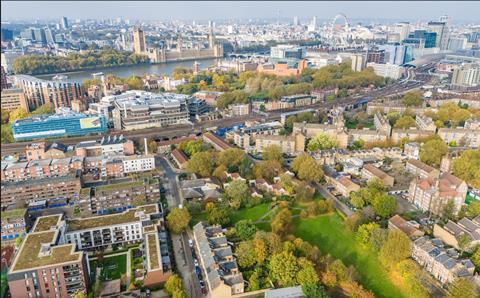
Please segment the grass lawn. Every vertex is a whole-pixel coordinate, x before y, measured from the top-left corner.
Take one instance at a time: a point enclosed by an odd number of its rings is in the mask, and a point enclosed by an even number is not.
[[[269,211],[270,205],[272,203],[264,203],[259,205],[258,205],[251,208],[243,208],[239,210],[233,212],[231,216],[231,223],[234,224],[240,220],[249,219],[253,221],[260,219],[263,215]]]
[[[354,238],[354,234],[346,230],[343,225],[343,221],[338,214],[334,213],[335,214],[323,215],[310,219],[295,219],[295,227],[296,225],[295,235],[313,244],[318,246],[323,254],[329,254],[336,259],[341,259],[346,266],[353,265],[359,273],[362,285],[366,288],[374,292],[377,297],[403,297],[395,286],[390,281],[386,280],[386,274],[381,267],[375,254],[358,246]]]
[[[0,298],[3,298],[7,290],[8,286],[7,274],[6,269],[4,273],[2,270],[1,277],[1,283],[0,294]]]
[[[103,268],[101,275],[105,281],[113,280],[115,279],[119,279],[122,273],[126,273],[127,253],[118,256],[104,257]],[[94,283],[98,261],[93,259],[90,263],[90,269],[92,273],[92,284]]]

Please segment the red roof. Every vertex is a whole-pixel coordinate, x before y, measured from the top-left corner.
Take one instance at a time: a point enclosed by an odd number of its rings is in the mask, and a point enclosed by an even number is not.
[[[213,143],[224,150],[232,148],[233,147],[221,139],[211,133],[205,133],[204,136],[206,138]]]
[[[172,151],[172,155],[175,160],[180,164],[184,164],[184,163],[188,162],[188,159],[185,154],[181,151],[177,149],[175,149]]]

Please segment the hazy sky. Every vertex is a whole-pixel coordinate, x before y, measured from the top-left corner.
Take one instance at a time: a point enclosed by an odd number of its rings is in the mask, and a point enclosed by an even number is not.
[[[480,2],[414,1],[395,2],[383,1],[346,1],[342,2],[332,1],[325,2],[265,1],[261,2],[195,1],[176,2],[172,1],[159,2],[123,1],[40,1],[11,2],[1,0],[1,6],[2,10],[1,15],[2,20],[17,19],[35,19],[58,18],[63,15],[72,18],[107,18],[122,17],[134,20],[138,19],[153,20],[188,19],[202,20],[211,19],[246,18],[259,18],[276,17],[279,8],[281,17],[292,17],[309,18],[315,15],[320,19],[327,19],[332,18],[340,12],[345,14],[350,18],[425,20],[436,19],[441,15],[446,14],[450,15],[454,21],[473,21],[480,22]]]

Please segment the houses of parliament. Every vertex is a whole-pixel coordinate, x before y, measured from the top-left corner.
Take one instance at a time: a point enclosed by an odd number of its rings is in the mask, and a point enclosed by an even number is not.
[[[180,61],[194,60],[223,57],[223,45],[215,43],[215,37],[211,28],[208,38],[208,48],[202,48],[198,47],[194,49],[187,49],[182,47],[181,39],[178,40],[177,47],[176,49],[152,48],[147,47],[145,35],[142,29],[138,27],[135,27],[134,32],[134,53],[147,55],[152,63],[158,63]]]

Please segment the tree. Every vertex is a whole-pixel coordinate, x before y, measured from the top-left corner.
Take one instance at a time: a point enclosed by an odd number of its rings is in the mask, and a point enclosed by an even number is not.
[[[12,125],[16,120],[20,120],[25,118],[30,117],[30,114],[24,109],[20,107],[11,112],[9,117],[9,121]]]
[[[319,133],[321,134],[318,134],[310,140],[307,147],[309,151],[321,150],[332,149],[330,148],[335,148],[339,145],[337,139],[323,133]]]
[[[208,203],[206,207],[207,213],[207,218],[209,223],[212,224],[227,225],[230,221],[230,213],[224,206],[218,207],[214,204],[210,202],[211,203]]]
[[[357,241],[361,244],[367,247],[370,243],[370,239],[374,230],[380,228],[380,227],[377,223],[371,222],[373,223],[369,223],[360,225],[356,233],[355,237]]]
[[[447,295],[447,297],[452,298],[477,298],[480,296],[476,288],[475,284],[474,284],[469,280],[465,278],[457,278],[448,286]]]
[[[227,167],[227,168],[231,166],[239,166],[245,156],[245,152],[243,150],[236,148],[231,148],[221,152],[218,156],[218,163]]]
[[[87,298],[87,296],[84,291],[79,290],[74,294],[73,298]]]
[[[255,256],[257,263],[262,264],[263,264],[268,257],[269,253],[269,248],[266,233],[262,231],[260,231],[256,233],[254,238],[253,241]]]
[[[254,176],[258,179],[259,178],[263,178],[271,182],[272,182],[274,177],[278,174],[281,169],[281,164],[277,161],[271,160],[269,161],[261,161],[256,163],[253,169]]]
[[[283,252],[273,255],[268,266],[270,270],[270,274],[273,280],[281,287],[288,287],[296,285],[296,276],[299,269],[297,259],[292,252],[283,251]]]
[[[408,107],[415,106],[420,106],[422,103],[423,102],[422,98],[422,94],[418,91],[412,91],[405,93],[405,94],[402,99],[403,103]]]
[[[273,219],[271,224],[272,232],[282,237],[283,237],[290,233],[293,229],[293,222],[291,212],[287,209],[289,208],[282,208],[277,214],[274,219]]]
[[[192,156],[188,162],[187,166],[187,170],[191,172],[196,173],[203,177],[207,177],[211,176],[215,166],[215,162],[214,155],[210,152],[198,152]]]
[[[240,180],[235,180],[231,182],[228,185],[225,190],[225,194],[231,203],[233,201],[238,201],[239,205],[245,204],[250,196],[249,189],[247,185],[244,181]]]
[[[239,171],[241,176],[245,178],[247,178],[251,176],[252,172],[252,162],[245,154],[239,166]]]
[[[458,238],[458,245],[462,253],[469,247],[471,243],[471,239],[469,235],[467,234],[461,234]]]
[[[264,148],[262,155],[263,159],[263,160],[270,161],[277,161],[281,164],[283,164],[283,155],[281,147],[277,145],[273,144]]]
[[[170,212],[167,217],[167,221],[170,228],[175,234],[179,234],[185,230],[185,229],[188,225],[191,219],[189,212],[186,208],[173,208]]]
[[[250,239],[254,236],[257,231],[257,228],[255,224],[253,224],[251,220],[239,220],[235,225],[235,229],[236,229],[238,234],[242,240],[246,240]]]
[[[9,118],[10,114],[10,112],[6,110],[3,110],[2,108],[1,113],[1,124],[4,124],[8,123]]]
[[[308,182],[319,182],[323,177],[324,173],[320,166],[313,157],[306,153],[302,153],[293,160],[292,165],[292,170],[297,173],[298,178],[304,180]]]
[[[33,111],[31,114],[32,115],[38,115],[51,114],[55,112],[55,107],[53,103],[49,102],[47,102]]]
[[[20,237],[16,238],[15,242],[15,246],[18,250],[25,236],[23,233]]]
[[[397,230],[390,230],[388,234],[387,238],[381,249],[380,248],[379,258],[381,262],[384,266],[390,267],[394,266],[403,260],[407,259],[411,254],[411,244],[410,240],[406,234],[401,231]]]
[[[476,200],[472,202],[467,206],[466,210],[466,214],[469,218],[473,218],[479,215],[480,215],[480,201],[476,201]]]
[[[476,188],[480,188],[480,150],[466,150],[461,153],[460,157],[453,159],[453,174],[458,177],[464,180],[469,184]]]
[[[396,200],[395,198],[391,196],[386,194],[381,194],[383,195],[377,195],[374,199],[372,205],[374,212],[381,217],[384,218],[390,217],[391,215],[395,213],[397,206]]]
[[[180,276],[176,274],[172,274],[167,280],[165,284],[165,289],[168,294],[173,295],[174,292],[179,291],[184,291],[183,282]]]
[[[295,198],[296,200],[305,202],[310,201],[313,199],[316,190],[311,187],[305,182],[301,181],[295,186]]]
[[[416,122],[414,118],[410,116],[406,115],[405,115],[401,117],[395,122],[395,123],[394,127],[397,128],[405,129],[416,126]]]
[[[429,165],[438,167],[440,165],[442,157],[448,153],[448,146],[440,139],[433,139],[428,141],[421,147],[420,154],[420,159],[424,162]]]
[[[454,219],[456,214],[456,209],[454,200],[450,200],[443,206],[442,211],[442,218],[447,219]]]
[[[318,283],[313,285],[308,285],[302,286],[302,289],[304,293],[306,298],[327,298],[329,297],[326,291],[323,286]]]
[[[365,202],[362,197],[358,192],[353,192],[351,193],[350,194],[350,202],[355,208],[360,209],[358,208],[362,208],[365,206]]]
[[[101,297],[100,294],[101,296],[102,286],[102,281],[99,279],[97,279],[94,284],[93,289],[94,297]]]
[[[297,274],[296,279],[298,284],[302,286],[309,286],[316,285],[319,281],[319,279],[316,271],[313,265],[313,263],[304,258],[300,258],[299,257],[298,262],[300,269]]]
[[[154,140],[150,140],[148,144],[148,149],[151,154],[153,154],[157,152],[157,142]]]
[[[473,250],[472,256],[470,258],[472,262],[473,262],[476,267],[480,267],[480,245],[477,245]]]
[[[257,262],[254,245],[252,241],[243,241],[237,247],[235,252],[237,257],[237,261],[240,267],[245,268],[249,268],[254,266]]]
[[[140,77],[132,76],[128,78],[126,78],[124,83],[128,85],[129,89],[134,90],[142,90],[144,89],[144,85],[142,80]]]

